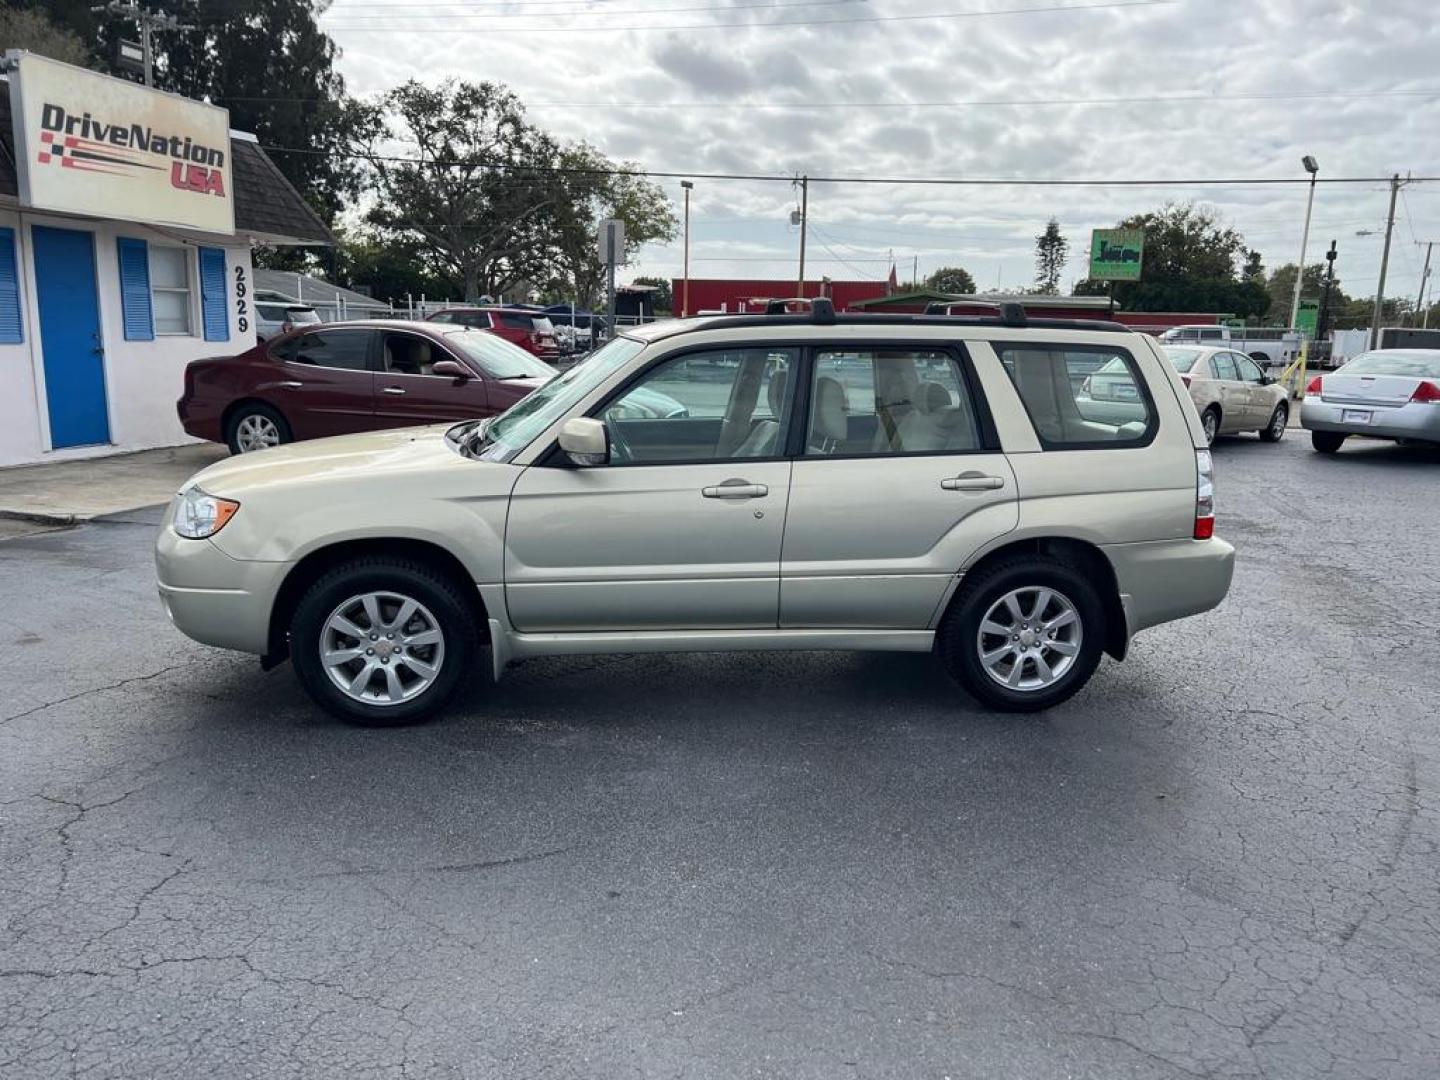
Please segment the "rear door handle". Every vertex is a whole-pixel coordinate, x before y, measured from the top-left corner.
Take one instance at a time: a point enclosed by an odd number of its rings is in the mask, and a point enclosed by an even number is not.
[[[288,381],[281,381],[276,384],[278,388],[289,389],[298,389],[303,387],[303,383],[299,381],[290,380]]]
[[[768,487],[763,484],[753,484],[741,479],[731,479],[723,482],[719,485],[703,487],[701,493],[703,497],[717,499],[743,499],[763,497],[768,495]]]
[[[988,475],[977,472],[967,472],[956,477],[942,479],[939,484],[944,490],[961,491],[975,491],[996,490],[1004,487],[1005,482],[1003,478],[999,476]]]
[[[403,395],[407,392],[403,388],[391,386],[393,387],[385,387],[381,388],[381,393],[392,395]]]

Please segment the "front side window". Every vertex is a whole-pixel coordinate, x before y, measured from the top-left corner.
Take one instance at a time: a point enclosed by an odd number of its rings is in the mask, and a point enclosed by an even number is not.
[[[995,350],[1022,401],[1044,450],[1108,448],[1148,443],[1153,437],[1156,422],[1154,408],[1134,358],[1124,349],[1099,346],[994,343]]]
[[[663,362],[648,370],[640,380],[609,401],[598,414],[610,431],[612,464],[654,464],[782,456],[789,414],[791,375],[796,367],[796,349],[753,348],[708,351],[686,354]]]
[[[425,337],[411,334],[389,333],[384,335],[383,363],[385,372],[400,375],[434,375],[433,368],[435,361],[449,358]]]
[[[1241,379],[1248,383],[1257,384],[1261,382],[1262,374],[1255,362],[1248,357],[1237,354],[1232,354]]]
[[[183,336],[192,334],[190,252],[187,248],[153,245],[149,246],[150,277],[153,303],[154,330],[157,335]]]
[[[821,350],[816,357],[810,397],[811,405],[805,452],[807,456],[861,456],[914,453],[929,454],[959,453],[981,449],[979,428],[966,383],[955,359],[946,352],[930,350],[860,350]]]
[[[371,332],[359,330],[327,330],[308,333],[285,342],[277,348],[281,358],[290,362],[343,370],[363,371],[367,369]]]

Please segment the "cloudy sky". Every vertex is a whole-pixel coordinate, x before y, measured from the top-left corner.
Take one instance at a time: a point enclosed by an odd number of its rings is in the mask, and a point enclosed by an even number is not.
[[[1303,178],[1301,155],[1316,156],[1323,177],[1440,176],[1440,25],[1433,0],[574,0],[336,0],[320,21],[342,49],[341,69],[354,93],[379,93],[409,78],[493,80],[507,84],[527,103],[532,119],[561,137],[588,139],[613,157],[665,172],[1029,180],[1185,180],[1181,186],[986,187],[811,184],[808,271],[846,279],[886,277],[892,255],[903,282],[917,259],[921,278],[940,265],[963,264],[983,289],[1032,283],[1034,237],[1054,215],[1073,244],[1065,282],[1082,276],[1089,230],[1175,199],[1214,206],[1274,266],[1297,259],[1306,193],[1303,184],[1207,186],[1193,181],[1220,178]],[[788,221],[797,197],[789,184],[697,179],[692,204],[692,277],[793,277],[798,236]],[[1374,182],[1319,186],[1308,261],[1317,261],[1331,238],[1339,241],[1338,275],[1352,295],[1374,294],[1389,191]],[[1399,203],[1387,295],[1416,295],[1424,252],[1415,242],[1440,238],[1440,182],[1408,185]],[[679,275],[679,243],[645,248],[630,274]],[[679,204],[679,180],[660,181]]]

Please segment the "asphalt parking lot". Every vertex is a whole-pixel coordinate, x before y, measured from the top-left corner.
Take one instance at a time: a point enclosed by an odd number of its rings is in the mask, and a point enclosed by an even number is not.
[[[1051,714],[1020,719],[977,710],[926,657],[829,653],[534,660],[439,724],[393,732],[347,729],[315,711],[287,668],[263,675],[254,661],[191,644],[168,626],[153,593],[151,513],[0,540],[0,637],[9,658],[0,714],[0,1076],[19,1077],[755,1077],[1274,1078],[1435,1076],[1440,1058],[1440,666],[1437,456],[1375,443],[1324,460],[1296,430],[1276,447],[1246,436],[1219,444],[1220,532],[1239,547],[1236,584],[1221,610],[1141,635],[1124,665],[1107,661],[1082,695]]]

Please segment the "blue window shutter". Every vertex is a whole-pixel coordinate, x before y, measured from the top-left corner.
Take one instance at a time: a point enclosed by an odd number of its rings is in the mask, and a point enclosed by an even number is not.
[[[0,343],[13,344],[23,342],[23,325],[20,298],[14,229],[0,227]]]
[[[146,242],[138,239],[121,237],[118,241],[118,251],[124,331],[124,339],[134,341],[150,341],[154,339],[151,293],[148,266],[148,250]]]
[[[225,269],[225,254],[223,249],[202,247],[199,250],[199,259],[204,337],[205,341],[229,341],[229,334]]]

